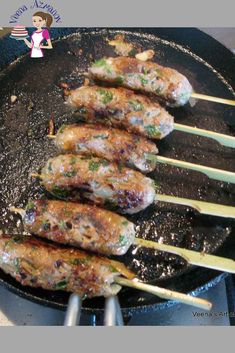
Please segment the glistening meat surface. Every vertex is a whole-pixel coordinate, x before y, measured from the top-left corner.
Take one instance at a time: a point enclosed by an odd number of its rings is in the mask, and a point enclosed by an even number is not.
[[[108,296],[116,294],[122,288],[115,283],[115,277],[121,274],[129,278],[133,278],[133,273],[128,270],[122,263],[104,258],[88,254],[79,250],[62,248],[52,245],[31,237],[16,236],[12,237],[5,235],[0,235],[0,268],[5,272],[9,274],[23,285],[35,287],[39,287],[50,290],[62,290],[76,293],[83,297]]]
[[[134,90],[150,93],[166,101],[170,106],[181,106],[187,103],[192,93],[192,87],[186,77],[175,70],[171,68],[165,67],[150,61],[143,62],[135,58],[127,57],[118,57],[114,58],[110,57],[111,58],[104,58],[96,61],[89,69],[89,73],[92,78],[97,80],[111,83]]]
[[[150,155],[154,155],[158,153],[155,143],[137,135],[131,134],[125,131],[119,129],[104,127],[105,126],[84,124],[82,125],[74,125],[62,126],[59,130],[56,136],[55,143],[57,147],[61,152],[70,153],[77,153],[83,155],[91,155],[106,159],[115,162],[139,169],[143,172],[150,172],[156,168],[156,161],[147,157]]]
[[[158,140],[163,138],[169,134],[174,128],[174,119],[167,111],[156,102],[152,102],[149,98],[143,95],[138,95],[124,88],[107,88],[96,86],[83,86],[74,90],[65,91],[65,95],[67,95],[66,102],[76,113],[86,121],[91,123],[110,124],[114,127],[125,129],[132,133],[142,135],[149,138]]]
[[[130,222],[125,218],[115,213],[91,205],[74,203],[55,200],[35,200],[28,203],[23,219],[26,230],[41,237],[46,238],[59,243],[71,245],[99,253],[110,255],[122,255],[126,253],[129,248],[133,243],[135,236],[134,224]]]
[[[129,168],[121,167],[117,164],[98,158],[69,154],[62,155],[49,159],[45,166],[41,172],[42,184],[49,192],[58,197],[67,200],[78,201],[84,198],[98,205],[115,207],[119,212],[132,214],[138,212],[149,206],[155,200],[155,186],[154,181],[138,172]]]

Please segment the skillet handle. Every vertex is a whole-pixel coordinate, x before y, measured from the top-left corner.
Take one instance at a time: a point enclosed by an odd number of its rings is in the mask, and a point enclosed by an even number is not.
[[[117,296],[111,296],[107,298],[106,297],[105,303],[104,322],[104,326],[124,326],[123,319],[121,310]]]
[[[68,303],[68,305],[65,317],[64,326],[74,326],[79,325],[81,313],[82,301],[80,297],[77,294],[73,293],[72,295],[71,293]]]

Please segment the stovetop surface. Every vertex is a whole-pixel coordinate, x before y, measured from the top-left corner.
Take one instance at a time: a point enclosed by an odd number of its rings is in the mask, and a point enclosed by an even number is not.
[[[131,326],[136,325],[141,325],[145,326],[149,325],[164,326],[179,326],[183,325],[190,326],[207,325],[226,326],[230,325],[227,300],[225,281],[223,280],[215,286],[200,295],[200,297],[210,301],[213,303],[213,310],[209,313],[206,311],[182,304],[178,304],[168,308],[154,312],[140,315],[136,315],[126,319],[126,324]],[[31,302],[16,295],[8,291],[8,290],[0,286],[0,325],[4,326],[23,325],[63,325],[65,313],[66,312],[50,308]],[[80,323],[82,325],[102,325],[102,318],[95,318],[94,316],[82,315]]]

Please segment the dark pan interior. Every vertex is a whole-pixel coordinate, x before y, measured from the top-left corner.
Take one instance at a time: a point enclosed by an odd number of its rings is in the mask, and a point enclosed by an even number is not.
[[[173,67],[187,76],[197,92],[234,99],[232,88],[226,80],[211,66],[187,48],[179,46],[172,41],[168,31],[155,29],[151,35],[144,30],[133,30],[119,31],[114,29],[90,30],[83,30],[54,42],[54,49],[46,52],[44,58],[32,60],[27,54],[3,71],[0,77],[0,176],[1,180],[0,191],[0,227],[2,231],[10,233],[19,233],[23,231],[20,218],[8,212],[9,206],[24,207],[29,198],[42,198],[47,196],[37,181],[30,178],[30,173],[38,171],[48,158],[56,153],[53,142],[46,137],[49,118],[54,117],[56,129],[63,123],[76,121],[64,104],[59,82],[67,82],[72,88],[82,84],[84,79],[83,74],[91,62],[104,56],[114,56],[113,48],[108,46],[106,38],[113,38],[117,32],[124,33],[126,40],[143,49],[154,49],[156,53],[154,60],[165,66]],[[228,219],[200,215],[188,208],[159,203],[130,218],[137,224],[138,236],[149,239],[194,250],[220,254],[235,259],[234,222]],[[142,248],[132,248],[126,255],[119,259],[133,269],[142,281],[184,292],[193,291],[218,277],[219,273],[215,271],[189,267],[179,257]],[[159,165],[156,171],[149,175],[155,179],[161,193],[235,206],[235,186],[211,180],[201,174],[168,166]],[[178,132],[175,132],[157,144],[161,155],[228,170],[235,172],[234,150],[223,147],[208,139]],[[177,122],[231,135],[235,135],[234,107],[201,101],[193,107],[189,106],[170,110]],[[68,294],[61,292],[52,292],[21,286],[8,276],[0,272],[1,281],[20,294],[42,303],[63,308],[67,304]],[[125,288],[119,294],[121,306],[125,312],[160,307],[163,301],[148,294]],[[83,308],[89,311],[99,311],[103,306],[103,298],[84,301]],[[200,41],[200,35],[206,52],[213,40],[195,31]],[[15,104],[10,103],[10,95],[15,95],[19,98]],[[181,30],[183,39],[187,30]],[[222,48],[225,54],[229,56],[226,50]],[[172,38],[177,41],[173,34]]]

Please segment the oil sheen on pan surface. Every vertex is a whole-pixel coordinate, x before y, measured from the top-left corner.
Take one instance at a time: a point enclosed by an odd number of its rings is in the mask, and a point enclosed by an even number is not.
[[[122,31],[108,30],[91,31],[87,30],[53,42],[53,50],[47,51],[44,58],[35,60],[26,55],[3,71],[0,78],[1,95],[0,102],[0,227],[3,232],[15,234],[23,232],[20,217],[9,212],[9,206],[24,207],[30,198],[43,198],[48,197],[38,181],[31,178],[30,173],[37,172],[49,158],[57,153],[52,141],[47,136],[49,119],[53,117],[57,129],[64,123],[77,122],[75,118],[64,103],[62,89],[58,86],[62,82],[66,82],[72,87],[79,87],[84,81],[84,74],[91,62],[105,56],[115,56],[113,49],[106,41]],[[201,215],[189,208],[159,203],[129,218],[137,224],[138,237],[209,253],[219,252],[230,243],[234,229],[234,221]],[[232,89],[224,79],[209,65],[189,51],[169,41],[164,41],[153,35],[124,31],[125,40],[144,50],[152,48],[155,52],[154,60],[162,65],[174,68],[186,76],[196,92],[233,99]],[[184,261],[176,256],[143,248],[132,247],[127,254],[119,259],[135,271],[140,280],[184,292],[191,291],[203,284],[218,273],[202,269],[188,267]],[[149,176],[155,180],[160,193],[235,206],[235,185],[210,180],[202,174],[160,164]],[[157,144],[160,155],[218,168],[235,172],[234,150],[221,146],[212,140],[179,132],[174,132]],[[199,100],[193,108],[188,104],[181,108],[176,108],[169,110],[177,122],[234,136],[234,127],[231,123],[235,111],[232,107]],[[8,276],[0,272],[0,276],[5,283],[18,289],[20,294],[26,294],[29,298],[56,306],[65,306],[68,299],[68,293],[58,292],[50,292],[21,286]],[[119,295],[122,308],[147,308],[162,301],[151,295],[124,288]],[[103,298],[84,301],[83,307],[88,310],[95,310],[103,307]],[[17,101],[12,105],[10,99],[11,95],[17,95]]]

